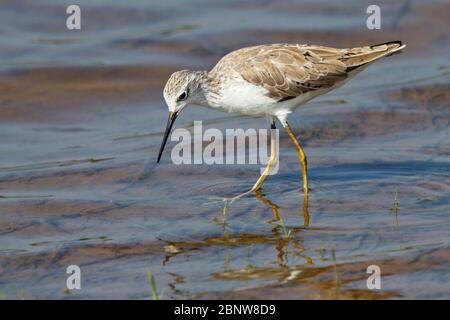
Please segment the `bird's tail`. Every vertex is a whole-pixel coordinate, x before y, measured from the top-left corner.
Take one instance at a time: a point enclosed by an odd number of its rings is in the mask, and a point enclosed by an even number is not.
[[[380,48],[380,47],[386,51],[387,53],[386,57],[387,56],[389,56],[395,53],[400,51],[407,46],[400,41],[389,41],[391,42],[387,42],[375,45],[373,45],[370,47],[374,49],[376,48]]]
[[[370,46],[359,47],[355,48],[348,49],[341,61],[344,62],[349,69],[354,69],[368,64],[383,57],[389,56],[400,51],[407,46],[400,41],[390,41],[392,42],[387,42]]]

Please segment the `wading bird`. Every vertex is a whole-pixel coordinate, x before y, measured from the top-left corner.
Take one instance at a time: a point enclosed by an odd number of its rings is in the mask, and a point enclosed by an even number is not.
[[[301,164],[304,194],[308,194],[307,157],[287,121],[288,115],[300,106],[315,97],[323,94],[342,85],[374,61],[399,51],[405,47],[399,40],[375,45],[343,49],[313,45],[283,44],[262,45],[244,48],[232,52],[223,57],[211,71],[199,71],[181,70],[172,74],[166,84],[163,92],[169,111],[167,124],[157,160],[159,162],[167,140],[175,120],[181,111],[189,104],[201,105],[215,110],[257,117],[269,117],[271,121],[271,128],[275,130],[275,121],[279,120],[295,147]],[[256,191],[260,189],[277,160],[275,140],[272,136],[271,143],[271,156],[265,169],[250,191]]]

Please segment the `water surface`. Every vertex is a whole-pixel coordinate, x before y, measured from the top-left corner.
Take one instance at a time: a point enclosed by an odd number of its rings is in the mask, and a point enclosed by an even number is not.
[[[449,159],[450,75],[448,26],[450,7],[445,1],[382,1],[382,30],[372,31],[365,28],[367,1],[337,4],[329,0],[298,3],[294,1],[216,1],[157,1],[78,1],[82,9],[82,31],[65,30],[65,1],[1,1],[0,76],[0,292],[1,298],[49,299],[126,298],[149,299],[151,294],[146,274],[151,267],[160,293],[165,299],[206,298],[322,299],[449,298],[450,232],[450,164]],[[399,39],[409,45],[404,53],[376,63],[341,88],[307,104],[289,119],[308,156],[311,189],[307,209],[300,191],[300,167],[287,135],[281,132],[280,173],[268,178],[260,195],[234,201],[223,216],[223,199],[250,189],[259,172],[259,165],[173,165],[169,158],[170,143],[160,165],[155,164],[167,112],[161,93],[169,74],[180,68],[210,69],[223,54],[243,46],[284,41],[346,47]],[[266,128],[266,120],[245,118],[193,107],[182,113],[176,126],[191,129],[193,120],[203,120],[203,128]],[[82,269],[82,291],[66,291],[66,268],[73,263]],[[367,290],[367,266],[379,265],[382,273],[382,290]],[[284,223],[273,221],[274,213],[282,216]]]

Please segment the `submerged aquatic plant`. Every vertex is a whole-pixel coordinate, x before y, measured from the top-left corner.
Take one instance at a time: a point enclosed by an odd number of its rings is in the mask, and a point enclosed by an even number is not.
[[[324,261],[325,257],[324,259],[325,248],[322,241],[320,241],[320,245],[319,246],[316,250],[316,252],[317,250],[320,256],[320,260]]]
[[[248,248],[247,257],[245,261],[245,270],[250,271],[254,270],[255,269],[254,265],[250,262],[250,253],[251,247]]]
[[[398,195],[398,191],[395,191],[391,205],[390,211],[395,215],[396,223],[398,227],[399,222],[398,221],[399,206]]]
[[[393,200],[392,201],[390,210],[394,213],[398,213],[399,209],[398,192],[399,191],[395,191],[393,196]]]
[[[223,226],[224,225],[226,224],[226,218],[228,206],[228,202],[226,200],[223,208],[222,211],[222,218],[221,222]]]
[[[223,267],[224,271],[228,271],[230,268],[230,264],[231,254],[228,250],[225,256],[224,261],[224,265]]]
[[[340,281],[338,272],[337,267],[337,262],[335,250],[333,240],[330,236],[329,242],[330,241],[329,247],[331,258],[333,262],[334,270],[335,289],[335,293],[338,297],[340,290]]]
[[[153,273],[151,268],[148,268],[147,271],[147,278],[149,285],[151,293],[151,296],[152,300],[160,300],[162,296],[162,292],[161,294],[158,294],[156,283]]]
[[[291,229],[286,227],[285,220],[282,218],[280,218],[280,221],[281,225],[284,235],[285,238],[288,239],[290,238],[292,231]]]

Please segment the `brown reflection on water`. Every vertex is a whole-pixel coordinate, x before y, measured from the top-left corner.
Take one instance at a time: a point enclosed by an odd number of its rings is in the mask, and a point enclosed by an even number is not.
[[[274,221],[278,221],[281,219],[279,209],[280,209],[278,205],[272,201],[267,198],[259,189],[255,194],[256,199],[257,199],[262,203],[269,206],[272,210],[274,218]],[[304,220],[304,227],[308,227],[310,222],[309,209],[308,210],[309,203],[309,199],[308,194],[303,194],[303,204],[301,212],[302,215]]]
[[[194,242],[167,242],[166,251],[171,251],[164,260],[164,265],[170,264],[172,256],[187,254],[191,251],[203,251],[208,248],[215,247],[221,247],[230,248],[267,245],[275,248],[277,265],[273,267],[255,265],[250,262],[251,256],[242,268],[230,268],[229,254],[225,255],[222,271],[212,272],[211,277],[216,280],[245,282],[260,280],[269,280],[275,284],[250,288],[242,288],[236,291],[222,293],[206,292],[197,296],[205,298],[244,299],[267,297],[278,299],[297,299],[301,298],[324,299],[381,299],[401,297],[401,293],[396,290],[374,290],[355,288],[354,283],[365,284],[368,276],[365,272],[367,262],[344,263],[336,261],[332,240],[328,249],[322,248],[327,253],[321,255],[321,259],[331,261],[331,266],[317,266],[308,254],[308,249],[303,246],[301,234],[304,228],[292,228],[292,235],[287,239],[283,234],[280,226],[274,226],[271,235],[243,234],[214,237]],[[428,269],[430,265],[439,260],[441,264],[450,258],[450,251],[446,250],[439,250],[426,254],[420,259],[403,259],[371,261],[371,263],[382,267],[384,280],[397,274],[406,272],[422,272]],[[288,255],[302,257],[304,261],[303,265],[288,266],[286,262]],[[178,274],[169,286],[174,289],[177,283],[182,283],[186,281],[182,275]]]
[[[241,268],[230,268],[229,254],[225,255],[222,271],[212,272],[211,277],[216,280],[223,281],[237,281],[244,283],[260,280],[270,280],[273,284],[264,286],[246,287],[227,292],[207,292],[199,294],[198,298],[243,299],[258,299],[264,297],[279,299],[375,299],[402,298],[402,293],[396,289],[372,290],[364,288],[368,275],[365,271],[368,265],[366,262],[356,262],[344,263],[336,261],[332,240],[328,249],[322,248],[321,260],[332,261],[330,266],[317,266],[308,254],[308,249],[302,245],[301,233],[303,229],[293,228],[291,237],[287,238],[283,236],[279,226],[272,228],[272,236],[264,236],[252,234],[226,235],[219,237],[210,238],[195,242],[168,242],[171,250],[176,250],[176,254],[182,255],[192,251],[213,247],[231,247],[229,248],[270,245],[275,249],[276,253],[277,266],[272,267],[255,265],[250,262],[250,257]],[[408,258],[369,261],[371,264],[380,266],[383,271],[383,286],[387,286],[392,276],[406,273],[423,273],[436,263],[442,264],[450,262],[450,251],[445,248],[425,253],[420,259]],[[301,257],[305,260],[302,265],[288,266],[286,262],[288,255]],[[167,255],[164,264],[170,263],[170,258],[174,255]],[[292,246],[288,253],[288,245]],[[171,288],[176,286],[172,283]],[[178,275],[178,279],[183,277]]]
[[[256,191],[251,193],[247,192],[237,197],[233,197],[231,201],[224,199],[224,205],[222,209],[222,215],[221,224],[225,226],[226,224],[226,218],[229,206],[236,201],[238,202],[240,197],[245,195],[248,196],[252,196],[260,202],[270,208],[273,214],[273,220],[269,220],[268,222],[276,222],[281,220],[280,211],[280,207],[274,202],[267,197],[260,189]],[[304,221],[304,225],[305,227],[309,226],[310,219],[308,206],[309,202],[308,194],[303,194],[303,205],[301,211]]]
[[[292,268],[288,270],[270,270],[264,269],[259,271],[261,276],[276,275],[281,283],[263,288],[259,292],[255,292],[251,289],[245,289],[238,292],[225,294],[220,296],[222,298],[238,298],[243,299],[254,298],[261,296],[270,292],[279,299],[288,298],[342,299],[380,299],[398,297],[403,295],[396,290],[389,290],[375,291],[351,288],[352,283],[362,282],[363,284],[367,279],[367,275],[363,272],[367,266],[365,263],[349,263],[347,264],[339,263],[332,266],[321,268],[311,268],[307,269],[297,268]],[[390,277],[406,271],[419,273],[424,272],[435,262],[443,259],[448,261],[449,257],[449,250],[439,250],[425,255],[420,259],[406,259],[382,261],[373,261],[370,263],[381,266],[383,273],[384,285],[388,285]],[[218,272],[217,277],[223,277],[223,274]]]

